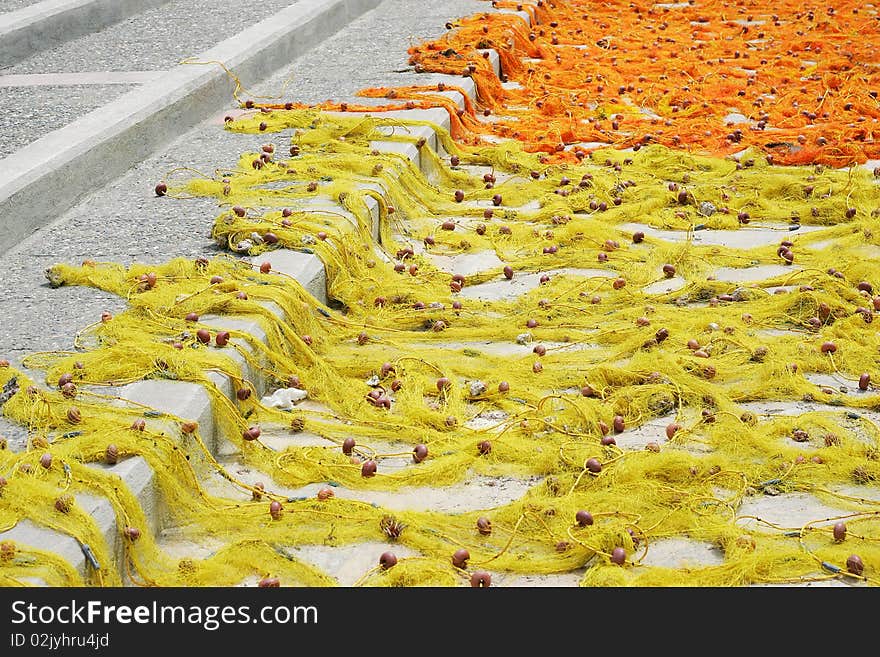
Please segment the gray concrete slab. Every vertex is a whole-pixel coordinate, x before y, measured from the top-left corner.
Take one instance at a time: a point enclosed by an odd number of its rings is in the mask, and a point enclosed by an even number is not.
[[[143,380],[122,387],[119,396],[123,399],[145,405],[153,409],[187,420],[197,422],[200,435],[209,448],[215,443],[215,427],[210,397],[205,388],[199,384],[181,381],[155,380]]]
[[[0,23],[0,67],[8,66],[45,49],[113,24],[137,12],[165,3],[169,0],[45,0],[41,2],[16,2],[10,3],[11,13],[7,14]]]
[[[161,71],[144,71],[102,72],[59,73],[43,73],[0,75],[0,87],[51,87],[81,85],[108,85],[119,84],[130,85],[141,84],[154,81],[163,75]]]
[[[35,87],[29,86],[6,87],[0,91],[0,158],[6,157],[52,132],[69,124],[88,113],[102,107],[137,87],[130,84],[111,85],[80,85]]]
[[[335,574],[341,570],[345,570],[345,579],[349,584],[357,580],[353,579],[360,572],[365,572],[376,563],[367,566],[366,555],[355,552],[340,554],[333,550],[334,554],[342,559],[336,559],[329,557],[326,550],[314,555],[315,559]],[[547,581],[538,576],[525,575],[509,580],[519,586],[530,585],[537,585]],[[676,565],[681,565],[681,555],[687,551],[687,546],[683,547],[678,544],[673,544],[671,548],[667,549],[666,555],[669,559],[676,560]],[[711,553],[711,548],[703,544],[689,546],[706,558],[717,556]],[[561,577],[560,582],[574,582],[580,578],[581,574],[571,573]],[[406,550],[402,550],[397,553],[399,557]],[[340,583],[344,579],[340,577]]]
[[[706,542],[677,537],[671,537],[651,543],[642,561],[642,566],[647,566],[671,568],[695,568],[721,565],[724,561],[724,552],[717,546]]]
[[[15,11],[41,2],[44,0],[3,0],[0,3],[0,14]]]
[[[716,280],[730,282],[754,282],[795,273],[803,268],[796,265],[784,266],[785,265],[766,264],[764,265],[755,265],[748,267],[739,268],[729,267],[721,267],[715,270],[712,274]]]
[[[494,508],[515,502],[543,480],[538,476],[492,476],[469,473],[463,481],[451,487],[427,486],[405,487],[395,490],[360,490],[332,484],[334,495],[341,499],[357,500],[389,510],[400,511],[429,511],[454,514]],[[274,483],[270,474],[255,469],[242,462],[237,454],[223,457],[222,464],[230,471],[235,472],[238,479],[249,484],[263,482],[268,490],[291,497],[314,497],[320,489],[327,487],[330,482],[317,482],[294,488]],[[267,428],[260,441],[277,449],[315,446],[338,450],[338,445],[314,435],[297,434],[272,437],[272,428]],[[250,493],[235,486],[218,473],[205,481],[206,490],[215,495],[244,500],[250,499]],[[398,444],[395,451],[406,455],[401,457],[386,457],[379,460],[379,474],[390,474],[408,468],[418,468],[409,455],[409,445]],[[370,442],[370,448],[382,452],[385,444]]]
[[[630,235],[636,231],[643,231],[646,236],[676,242],[685,241],[691,238],[695,245],[713,245],[747,249],[767,245],[778,244],[781,240],[789,239],[797,243],[798,238],[804,235],[827,229],[826,227],[802,225],[798,231],[789,231],[786,224],[775,225],[754,223],[746,227],[734,230],[707,229],[695,231],[657,229],[645,224],[633,222],[620,223],[620,228]]]
[[[211,441],[214,429],[210,415],[210,402],[202,388],[182,382],[158,381],[144,381],[125,387],[121,392],[122,397],[139,401],[182,417],[197,419],[204,435],[207,440],[215,444],[217,436]],[[118,532],[112,526],[112,520],[100,502],[96,499],[95,513],[104,528],[105,538],[112,546],[112,550],[116,553],[118,546]],[[497,487],[490,482],[487,486],[493,492],[501,491],[505,486]],[[323,267],[315,271],[315,276],[323,281]],[[291,272],[299,278],[309,279],[301,271]],[[268,255],[283,258],[284,251]],[[288,256],[301,256],[305,254],[288,252]],[[155,507],[154,503],[145,503],[145,507]],[[274,268],[281,270],[284,265],[280,263]],[[217,318],[215,323],[222,324],[224,320]],[[391,144],[389,148],[399,148],[398,144]],[[398,467],[406,467],[407,463],[400,463]],[[226,323],[235,321],[227,319]],[[410,157],[415,154],[407,153]],[[437,495],[443,494],[438,490]],[[292,265],[286,268],[291,270]],[[420,494],[415,496],[421,498]]]
[[[514,274],[512,279],[501,278],[472,286],[466,286],[460,293],[462,297],[475,299],[492,300],[508,300],[513,299],[539,286],[541,276],[546,274],[552,277],[559,275],[588,278],[610,278],[616,275],[609,270],[578,268],[563,268],[561,269],[551,269],[543,272]]]
[[[119,461],[115,466],[98,463],[89,466],[118,476],[120,485],[126,486],[139,502],[150,525],[139,529],[155,533],[160,530],[166,519],[166,508],[158,493],[152,469],[142,457],[133,457]],[[10,540],[41,549],[51,549],[68,563],[87,580],[92,572],[78,540],[71,536],[24,519],[11,529],[0,533],[0,541]],[[113,504],[105,497],[93,494],[81,493],[75,495],[76,504],[93,519],[109,552],[113,564],[101,564],[102,568],[108,566],[119,572],[124,572],[123,560],[125,556],[123,540]]]
[[[799,530],[804,524],[811,523],[815,527],[825,527],[835,523],[835,518],[839,518],[851,512],[845,509],[831,506],[809,493],[792,492],[773,496],[765,495],[758,495],[745,499],[738,510],[739,526],[766,533],[781,533],[787,531]]]
[[[418,11],[412,11],[412,0],[385,0],[379,8],[355,21],[346,29],[312,49],[307,55],[294,62],[295,82],[290,94],[294,99],[309,103],[315,103],[330,99],[342,100],[353,97],[362,89],[370,87],[416,85],[430,84],[431,76],[416,73],[409,65],[406,49],[409,45],[441,36],[446,30],[445,23],[450,20],[488,10],[487,4],[478,0],[421,0]],[[258,87],[264,93],[277,93],[284,81],[287,71],[280,71]]]
[[[258,265],[264,262],[269,262],[273,270],[294,278],[317,300],[326,305],[328,301],[326,282],[326,271],[323,263],[315,254],[284,249],[274,250],[255,257],[247,259]]]

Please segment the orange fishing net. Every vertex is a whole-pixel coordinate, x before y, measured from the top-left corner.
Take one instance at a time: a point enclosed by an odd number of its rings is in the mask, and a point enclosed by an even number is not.
[[[751,146],[763,149],[776,164],[821,163],[839,167],[880,157],[880,146],[875,138],[879,113],[880,68],[875,41],[864,36],[877,33],[880,18],[870,6],[849,0],[827,5],[787,1],[773,3],[772,9],[757,1],[725,2],[718,0],[661,5],[650,2],[559,0],[523,6],[513,2],[492,2],[494,7],[532,11],[538,22],[530,28],[514,14],[484,13],[457,21],[443,38],[410,48],[411,63],[420,71],[470,76],[477,86],[480,108],[464,125],[470,132],[524,140],[528,150],[553,154],[553,160],[570,160],[597,147],[595,142],[636,149],[650,142],[712,155],[730,155]],[[497,49],[504,72],[501,82],[479,49]],[[402,97],[416,90],[370,89],[362,95]]]

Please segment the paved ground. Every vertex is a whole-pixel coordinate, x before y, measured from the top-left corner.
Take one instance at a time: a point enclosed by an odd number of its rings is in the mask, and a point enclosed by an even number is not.
[[[239,0],[173,0],[161,6],[150,9],[104,29],[38,54],[4,70],[5,74],[22,73],[155,70],[164,70],[185,59],[207,50],[223,39],[227,38],[295,3],[291,0],[261,0],[257,2],[243,2]]]

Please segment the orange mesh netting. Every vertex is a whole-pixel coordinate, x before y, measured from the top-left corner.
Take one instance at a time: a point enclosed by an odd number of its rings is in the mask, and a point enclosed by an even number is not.
[[[489,120],[468,123],[470,131],[524,140],[529,150],[553,153],[565,145],[601,142],[632,148],[650,142],[716,155],[729,155],[750,146],[761,148],[779,164],[821,163],[838,166],[880,157],[875,135],[879,113],[880,66],[875,42],[864,37],[880,28],[876,13],[851,0],[833,5],[777,2],[770,11],[763,3],[707,1],[673,8],[648,2],[611,1],[600,3],[574,0],[570,2],[538,2],[532,10],[539,22],[530,29],[514,14],[485,13],[461,20],[442,38],[410,49],[411,61],[419,70],[470,76],[476,84],[481,105],[493,113]],[[506,79],[519,85],[503,85],[479,51],[491,47],[499,52]],[[512,2],[492,2],[497,8],[524,8]],[[383,95],[389,90],[372,89],[364,95]]]
[[[529,151],[552,154],[550,161],[572,161],[602,145],[638,148],[650,142],[706,154],[731,155],[751,146],[762,149],[777,164],[821,163],[838,167],[880,157],[875,135],[879,113],[880,67],[874,43],[863,36],[878,29],[877,13],[848,0],[835,7],[777,4],[771,14],[757,2],[739,2],[734,6],[717,0],[673,6],[641,2],[595,2],[571,1],[532,5],[495,1],[493,7],[529,11],[539,22],[530,28],[513,13],[483,13],[446,25],[452,29],[441,38],[410,48],[410,61],[416,71],[468,76],[475,82],[480,107],[460,109],[441,92],[457,90],[447,82],[429,85],[363,89],[359,95],[398,101],[380,106],[327,102],[321,108],[364,112],[442,106],[451,114],[453,138],[466,143],[479,144],[483,135],[522,140]],[[498,52],[504,72],[500,80],[488,59],[488,48]],[[286,102],[287,109],[306,105]]]

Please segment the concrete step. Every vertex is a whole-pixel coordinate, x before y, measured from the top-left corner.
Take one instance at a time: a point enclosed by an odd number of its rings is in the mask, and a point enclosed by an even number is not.
[[[203,431],[211,434],[209,445],[212,453],[221,458],[224,465],[235,463],[234,454],[229,451],[211,421],[210,399],[202,387],[187,383],[185,392],[177,382],[142,382],[129,389],[129,398],[136,397],[176,415],[199,421]],[[319,566],[335,577],[342,585],[351,585],[362,579],[375,564],[376,555],[388,547],[383,543],[368,543],[336,549],[327,549],[311,546],[297,550],[297,556]],[[716,547],[699,541],[674,538],[653,544],[645,565],[675,568],[704,564],[719,565],[721,558]],[[759,499],[760,506],[749,509],[754,515],[776,519],[781,524],[793,517],[792,510],[802,512],[804,522],[811,518],[833,515],[839,511],[831,507],[822,507],[818,500],[804,495],[790,495]],[[314,255],[293,251],[278,251],[259,258],[274,257],[273,268],[279,271],[286,271],[304,284],[313,285],[315,297],[321,299],[320,284],[323,278],[326,302],[326,274],[321,263]],[[578,584],[583,570],[554,576],[518,575],[499,573],[493,584],[512,586],[573,586]],[[643,449],[647,439],[656,440],[663,430],[664,419],[620,435],[620,443],[634,449]],[[101,501],[85,496],[85,501],[102,524],[105,536],[114,553],[118,527],[113,526]],[[206,317],[213,327],[234,327],[259,337],[262,330],[256,322],[250,327],[242,318]],[[380,149],[400,153],[416,162],[420,154],[405,143],[376,141],[375,146]],[[31,540],[48,543],[58,541],[58,553],[76,555],[69,538],[43,533]],[[177,549],[181,555],[200,555],[199,546],[170,540],[161,544],[171,553]],[[232,394],[232,382],[219,374],[212,379],[228,397]],[[418,555],[404,547],[396,550],[401,559]],[[291,493],[312,494],[316,487],[312,486]],[[246,376],[259,380],[257,373],[243,371]],[[22,522],[18,531],[34,530]],[[866,492],[853,490],[852,495],[869,496]],[[425,132],[420,132],[427,140],[431,145],[431,136]],[[449,84],[460,83],[460,79],[456,78]],[[381,497],[373,499],[383,504]],[[253,585],[253,580],[243,584]],[[239,362],[244,367],[244,358]]]
[[[159,79],[136,87],[120,96],[114,92],[109,102],[32,142],[0,161],[0,252],[8,250],[31,233],[72,206],[90,190],[112,180],[187,129],[202,120],[234,93],[235,82],[226,71],[234,71],[240,80],[250,81],[265,78],[363,13],[375,7],[380,0],[301,0],[197,55],[195,60],[202,65],[178,64]]]
[[[34,54],[51,48],[59,44],[102,29],[137,13],[166,4],[170,0],[44,0],[40,2],[25,2],[11,3],[10,10],[0,15],[0,69],[10,66]]]

